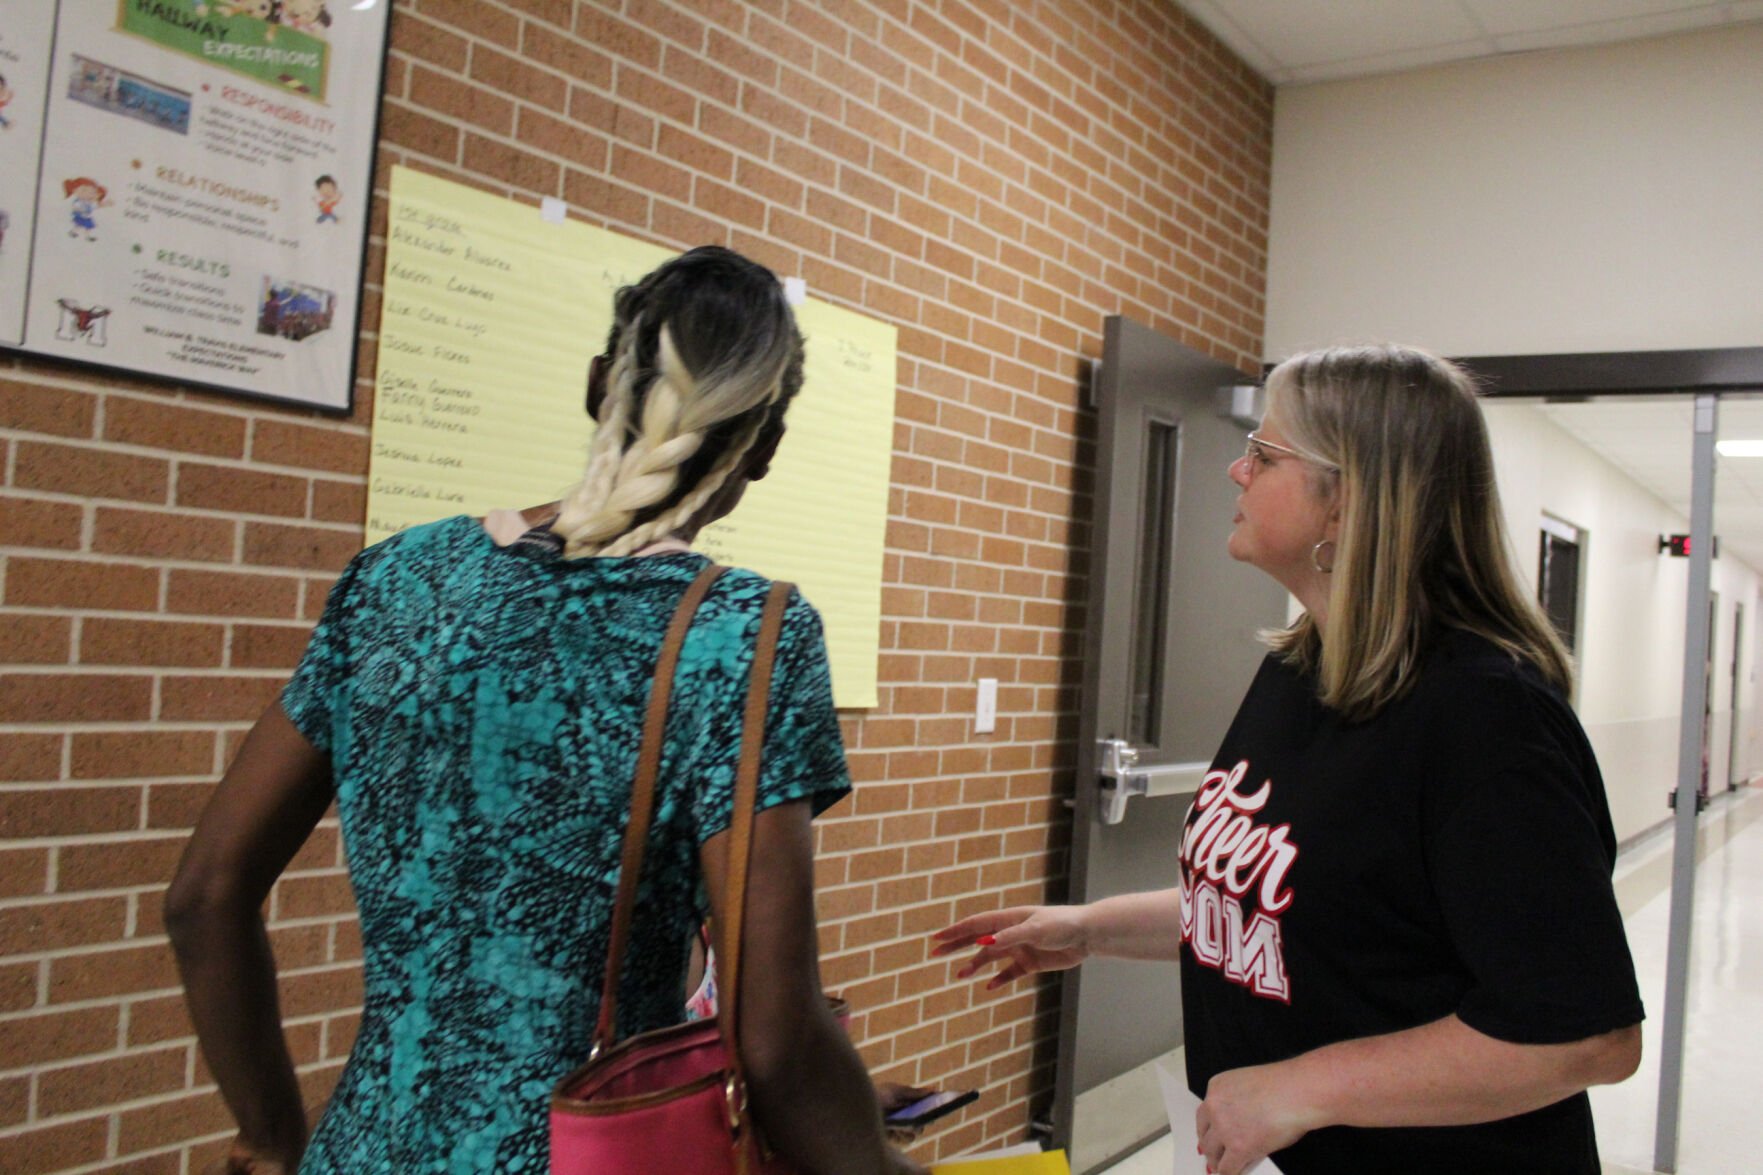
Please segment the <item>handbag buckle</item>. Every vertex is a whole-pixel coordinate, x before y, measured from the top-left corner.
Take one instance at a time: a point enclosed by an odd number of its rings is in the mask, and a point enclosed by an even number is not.
[[[738,1137],[743,1116],[746,1108],[744,1090],[735,1073],[731,1071],[725,1081],[725,1101],[727,1106],[731,1133]]]

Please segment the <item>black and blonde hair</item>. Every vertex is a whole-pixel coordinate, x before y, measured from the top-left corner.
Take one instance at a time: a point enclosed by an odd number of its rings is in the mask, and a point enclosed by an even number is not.
[[[745,459],[782,426],[784,411],[802,383],[803,343],[779,281],[771,271],[726,248],[705,245],[664,264],[636,284],[619,289],[603,361],[607,366],[606,387],[582,480],[563,500],[553,530],[565,540],[565,557],[628,555],[688,525],[743,469]]]
[[[1491,448],[1474,381],[1461,367],[1423,350],[1397,345],[1336,347],[1295,356],[1276,366],[1267,379],[1268,403],[1293,443],[1337,468],[1342,516],[1331,577],[1326,640],[1308,613],[1269,641],[1287,661],[1317,676],[1321,700],[1353,721],[1368,718],[1408,691],[1428,643],[1445,627],[1473,631],[1536,669],[1563,692],[1570,692],[1573,672],[1569,654],[1514,568],[1497,491]],[[1316,469],[1319,483],[1336,475]]]

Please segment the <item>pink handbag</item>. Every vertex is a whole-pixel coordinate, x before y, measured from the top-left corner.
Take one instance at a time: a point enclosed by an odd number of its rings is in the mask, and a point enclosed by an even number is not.
[[[698,576],[680,603],[665,637],[645,718],[594,1044],[588,1062],[562,1080],[554,1092],[550,1113],[551,1173],[564,1175],[794,1175],[794,1167],[769,1154],[758,1137],[749,1111],[735,1027],[738,1010],[741,933],[769,685],[789,584],[774,583],[766,600],[747,694],[732,811],[725,919],[716,949],[721,1007],[717,1019],[678,1024],[614,1043],[617,982],[629,936],[645,839],[653,812],[654,791],[674,670],[692,616],[722,568],[711,566]]]

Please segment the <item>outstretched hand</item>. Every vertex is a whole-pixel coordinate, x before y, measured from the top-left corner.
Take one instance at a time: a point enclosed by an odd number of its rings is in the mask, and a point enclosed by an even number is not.
[[[968,978],[996,961],[1005,964],[986,982],[987,991],[1030,975],[1075,967],[1091,954],[1082,914],[1083,906],[1024,906],[976,914],[937,932],[933,956],[944,956],[977,946],[975,955],[957,973],[957,978]]]

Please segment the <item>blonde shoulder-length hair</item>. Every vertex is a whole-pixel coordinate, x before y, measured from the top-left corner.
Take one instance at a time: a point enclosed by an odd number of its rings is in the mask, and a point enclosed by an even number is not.
[[[1563,692],[1571,692],[1571,657],[1513,567],[1497,491],[1489,439],[1472,378],[1456,364],[1419,349],[1394,344],[1330,348],[1297,355],[1276,366],[1267,379],[1268,402],[1293,444],[1337,468],[1342,520],[1332,566],[1326,640],[1309,614],[1269,637],[1271,647],[1293,665],[1316,676],[1321,701],[1353,721],[1371,717],[1411,688],[1427,645],[1443,628],[1475,632],[1536,669]],[[1318,492],[1326,492],[1335,476],[1317,469]]]

